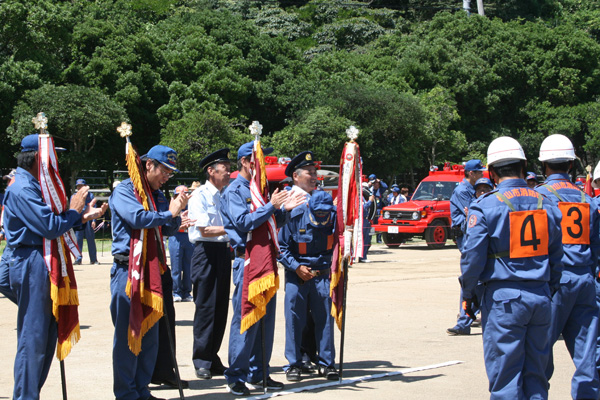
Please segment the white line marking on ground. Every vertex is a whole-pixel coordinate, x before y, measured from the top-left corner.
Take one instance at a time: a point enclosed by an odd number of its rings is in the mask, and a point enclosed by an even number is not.
[[[464,362],[456,360],[442,363],[419,367],[410,368],[401,370],[353,378],[345,379],[341,382],[337,381],[333,381],[320,384],[299,387],[288,390],[275,392],[269,392],[266,394],[247,398],[250,400],[256,400],[265,399],[313,390],[335,386],[347,385],[371,380],[417,372],[426,370],[435,369],[459,364]]]

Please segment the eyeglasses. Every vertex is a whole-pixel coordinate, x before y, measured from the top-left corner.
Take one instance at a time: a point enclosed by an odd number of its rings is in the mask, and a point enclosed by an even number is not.
[[[161,166],[158,167],[161,173],[165,176],[170,178],[174,176],[174,173],[172,171],[165,168]]]

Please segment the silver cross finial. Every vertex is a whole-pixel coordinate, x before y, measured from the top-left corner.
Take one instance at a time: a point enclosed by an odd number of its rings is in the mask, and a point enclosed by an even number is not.
[[[356,140],[358,136],[359,132],[359,130],[354,126],[350,126],[346,131],[346,133],[349,139],[354,140]]]
[[[120,126],[117,129],[121,137],[128,137],[132,135],[132,128],[131,124],[125,123],[127,122],[122,122]]]
[[[262,130],[263,126],[257,121],[253,121],[251,125],[249,127],[251,134],[255,136],[258,140],[259,139],[261,134],[262,134]]]
[[[44,134],[47,127],[47,124],[48,120],[43,112],[39,112],[36,117],[32,118],[32,122],[34,125],[36,130],[40,130],[40,133]]]

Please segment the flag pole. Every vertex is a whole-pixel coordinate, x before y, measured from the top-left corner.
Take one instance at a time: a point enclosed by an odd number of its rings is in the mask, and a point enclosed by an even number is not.
[[[62,390],[63,400],[67,400],[67,395],[66,380],[66,376],[64,360],[60,360],[60,368],[61,378]]]
[[[48,137],[50,135],[46,129],[48,120],[44,113],[40,112],[31,120],[34,125],[36,130],[40,130],[40,136]],[[67,400],[66,374],[64,359],[59,362],[60,366],[61,380],[62,394],[63,400]]]
[[[166,326],[168,337],[169,344],[172,360],[174,366],[178,387],[180,400],[184,400],[185,398],[183,393],[183,389],[175,353],[174,341],[172,335],[167,307],[163,304],[163,309]]]
[[[263,393],[266,394],[267,392],[267,363],[265,339],[266,331],[264,320],[264,316],[260,321],[261,333],[261,343],[262,355],[263,377]]]
[[[340,343],[340,360],[339,377],[339,381],[341,384],[343,377],[343,358],[344,354],[345,332],[346,310],[347,287],[348,279],[348,258],[345,257],[343,263],[343,272],[344,276],[343,280],[344,282],[343,299],[342,303],[343,307],[341,332]]]

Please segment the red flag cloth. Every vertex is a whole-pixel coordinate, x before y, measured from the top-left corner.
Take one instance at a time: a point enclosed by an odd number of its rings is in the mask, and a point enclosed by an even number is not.
[[[128,337],[128,345],[130,349],[136,356],[140,353],[142,338],[163,315],[163,297],[161,276],[166,270],[166,264],[165,253],[162,235],[159,228],[152,228],[148,229],[133,229],[131,234],[128,279],[126,287],[126,292],[130,299],[130,307]],[[146,211],[154,211],[156,208],[146,176],[143,172],[141,161],[130,142],[127,143],[127,164],[130,177],[132,181],[136,198],[143,206]]]
[[[330,294],[332,301],[331,315],[335,318],[337,326],[341,330],[343,310],[344,278],[344,262],[351,264],[360,257],[362,257],[363,247],[362,235],[363,215],[361,179],[362,173],[362,166],[360,160],[360,150],[358,144],[352,141],[345,144],[341,157],[337,199],[337,220],[334,237],[334,247],[331,270]]]
[[[588,173],[586,177],[586,181],[584,187],[584,192],[590,196],[593,197],[595,197],[595,192],[592,186],[592,178],[590,174]]]
[[[44,238],[43,243],[43,250],[44,260],[49,272],[51,287],[52,311],[58,326],[57,356],[58,360],[64,360],[80,338],[80,328],[78,316],[78,308],[79,302],[76,282],[70,253],[77,257],[79,253],[73,231],[69,231],[56,239],[51,240]],[[39,180],[44,202],[49,205],[56,214],[60,214],[67,209],[67,199],[65,189],[58,170],[58,163],[53,140],[48,134],[39,134]]]
[[[279,252],[279,247],[277,239],[277,231],[275,218],[273,214],[267,221],[249,233],[246,245],[241,311],[242,312],[240,333],[243,333],[266,314],[266,308],[268,303],[276,293],[279,287],[279,280],[276,257]],[[266,176],[264,155],[259,140],[255,140],[252,157],[252,162],[254,166],[250,183],[251,201],[251,213],[269,202],[268,183]]]

